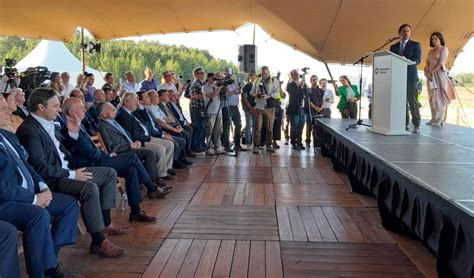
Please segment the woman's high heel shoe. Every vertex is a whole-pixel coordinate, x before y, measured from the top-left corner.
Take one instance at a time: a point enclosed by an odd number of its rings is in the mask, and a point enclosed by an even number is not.
[[[432,126],[440,127],[444,125],[443,121],[440,119],[438,119],[434,122],[433,122]]]
[[[430,121],[425,124],[428,125],[432,126],[435,121],[436,123],[436,119],[431,119]]]

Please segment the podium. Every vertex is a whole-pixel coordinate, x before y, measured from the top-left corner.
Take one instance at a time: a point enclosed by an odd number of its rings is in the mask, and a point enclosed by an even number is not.
[[[372,107],[372,127],[369,131],[385,135],[408,135],[412,133],[406,131],[406,100],[407,78],[407,66],[415,63],[389,51],[372,52],[373,60],[373,84]]]

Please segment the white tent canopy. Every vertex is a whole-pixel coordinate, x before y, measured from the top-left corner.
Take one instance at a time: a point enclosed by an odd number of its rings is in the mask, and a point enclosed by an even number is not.
[[[20,71],[23,71],[30,67],[42,66],[47,67],[50,72],[68,72],[70,75],[70,83],[75,86],[77,76],[82,73],[82,64],[69,50],[64,44],[63,42],[44,40],[42,40],[29,54],[16,64],[16,68]],[[86,71],[94,74],[95,78],[95,86],[101,85],[104,83],[103,78],[104,73],[86,66]]]

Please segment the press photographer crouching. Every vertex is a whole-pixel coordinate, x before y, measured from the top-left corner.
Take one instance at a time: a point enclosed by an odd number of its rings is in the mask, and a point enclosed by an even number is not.
[[[214,73],[207,73],[207,80],[206,84],[202,87],[202,91],[204,99],[206,106],[207,115],[208,115],[206,127],[206,134],[208,150],[207,149],[207,154],[221,154],[225,152],[221,145],[221,141],[220,138],[223,132],[222,120],[221,105],[221,92],[225,93],[224,86],[217,86],[214,81],[215,75]]]

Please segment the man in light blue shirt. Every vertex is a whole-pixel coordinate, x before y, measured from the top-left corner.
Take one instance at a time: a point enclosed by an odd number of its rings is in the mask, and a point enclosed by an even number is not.
[[[135,77],[132,71],[128,71],[125,73],[125,77],[127,81],[128,82],[123,83],[121,87],[121,90],[123,90],[127,92],[131,92],[135,93],[139,90],[140,86],[140,84],[136,82],[135,81]]]

